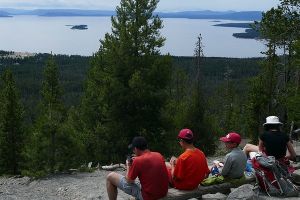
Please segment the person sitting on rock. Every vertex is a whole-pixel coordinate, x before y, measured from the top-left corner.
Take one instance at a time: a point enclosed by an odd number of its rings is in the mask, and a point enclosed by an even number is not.
[[[170,185],[177,189],[184,190],[192,190],[198,187],[201,181],[207,177],[210,172],[207,163],[206,157],[204,153],[193,145],[193,132],[189,129],[183,129],[179,132],[178,137],[179,143],[184,151],[178,158],[172,157],[170,163],[166,163],[169,170],[169,175]]]
[[[232,133],[228,133],[225,137],[221,137],[220,140],[225,143],[226,148],[230,151],[225,157],[224,161],[224,165],[220,174],[221,175],[223,176],[225,181],[229,181],[230,182],[234,180],[235,179],[239,179],[244,178],[244,173],[246,166],[247,161],[247,157],[243,151],[238,147],[241,141],[241,138],[239,134],[234,132],[230,132]]]
[[[132,161],[126,159],[127,171],[126,176],[113,172],[109,173],[107,177],[107,184],[106,182],[108,196],[110,200],[117,200],[117,188],[121,189],[126,193],[134,197],[138,200],[150,200],[159,199],[167,195],[168,189],[168,174],[167,170],[163,156],[159,153],[150,151],[148,148],[146,139],[140,136],[134,138],[130,147],[133,151],[136,156]],[[138,177],[139,181],[136,180]]]
[[[258,152],[265,154],[268,156],[273,156],[278,160],[283,160],[286,158],[290,160],[294,160],[296,157],[296,153],[288,135],[280,131],[280,128],[282,124],[277,116],[267,116],[266,121],[263,125],[265,130],[264,133],[259,136],[259,142],[258,146],[250,144],[246,144],[243,150],[245,154],[250,156],[251,159],[253,154],[253,153],[250,152],[255,152],[254,155]]]

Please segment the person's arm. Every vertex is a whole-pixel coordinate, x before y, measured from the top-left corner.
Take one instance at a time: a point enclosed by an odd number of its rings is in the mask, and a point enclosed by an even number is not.
[[[264,145],[262,140],[260,139],[259,138],[258,151],[260,153],[264,152]]]
[[[170,160],[171,170],[171,174],[173,179],[174,177],[174,172],[177,160],[177,158],[173,156],[172,156]]]
[[[177,181],[181,179],[183,174],[182,175],[183,171],[184,166],[183,168],[184,163],[183,165],[183,161],[180,157],[178,158],[177,158],[174,166],[171,173],[172,175],[172,179],[176,181],[177,179]]]
[[[221,172],[221,175],[225,177],[228,175],[231,169],[232,163],[230,156],[226,155],[223,168]]]
[[[129,170],[132,170],[131,166],[132,168],[132,163],[127,160],[126,161],[126,167],[127,165],[126,176],[125,177],[127,182],[129,183],[133,183],[135,181],[133,180],[130,178],[129,179],[129,174],[131,174],[133,173]]]
[[[290,155],[289,155],[286,157],[290,160],[294,160],[296,157],[296,153],[291,142],[289,140],[287,144],[287,148],[288,150]]]

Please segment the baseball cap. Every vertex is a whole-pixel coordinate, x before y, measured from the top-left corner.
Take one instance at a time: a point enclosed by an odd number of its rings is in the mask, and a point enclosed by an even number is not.
[[[225,137],[221,137],[220,140],[224,142],[231,142],[235,143],[240,144],[241,140],[241,138],[239,134],[234,132],[230,132],[232,133],[228,133]]]
[[[145,138],[141,136],[137,136],[133,138],[132,143],[127,147],[130,149],[136,148],[142,150],[144,150],[148,148],[147,142]]]
[[[178,137],[179,139],[192,140],[193,138],[193,132],[189,129],[183,129],[179,132]]]

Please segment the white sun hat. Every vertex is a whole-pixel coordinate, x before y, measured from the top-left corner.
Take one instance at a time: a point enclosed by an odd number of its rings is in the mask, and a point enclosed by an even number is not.
[[[280,122],[278,117],[276,116],[268,116],[266,119],[266,123],[263,124],[263,126],[268,125],[266,124],[282,125],[282,123]]]

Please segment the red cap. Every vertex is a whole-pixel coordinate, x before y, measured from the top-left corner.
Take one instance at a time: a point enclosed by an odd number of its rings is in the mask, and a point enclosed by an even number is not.
[[[189,129],[183,129],[179,132],[178,137],[178,138],[182,139],[191,140],[193,139],[193,132]]]
[[[230,132],[232,133],[228,133],[225,137],[221,137],[220,140],[224,142],[231,142],[235,143],[240,144],[241,140],[241,138],[239,134],[234,132]]]

